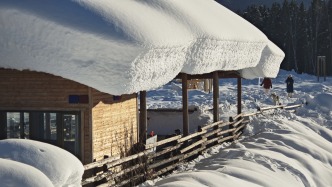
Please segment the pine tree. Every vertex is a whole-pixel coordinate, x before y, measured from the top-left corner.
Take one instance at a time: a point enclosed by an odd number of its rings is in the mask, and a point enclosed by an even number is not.
[[[307,65],[309,61],[308,60],[308,48],[309,44],[308,37],[308,30],[307,11],[304,6],[304,3],[302,2],[299,7],[298,14],[298,37],[297,49],[298,69],[298,73],[308,72],[308,67]]]

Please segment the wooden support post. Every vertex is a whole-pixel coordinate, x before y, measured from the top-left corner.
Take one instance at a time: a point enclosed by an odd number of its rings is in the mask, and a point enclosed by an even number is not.
[[[45,128],[46,134],[45,132],[46,136],[46,139],[49,139],[47,140],[51,139],[51,132],[50,117],[50,113],[48,112],[46,113],[45,114],[45,118],[46,124],[45,122],[46,130]]]
[[[7,117],[6,112],[4,112],[0,111],[0,140],[8,138],[7,137]]]
[[[213,122],[218,122],[219,120],[219,79],[218,72],[216,71],[214,72],[213,73]]]
[[[183,73],[182,76],[182,91],[183,111],[183,136],[185,136],[189,135],[189,123],[188,106],[188,88],[187,90],[188,85],[187,78],[187,74]]]
[[[241,78],[237,78],[237,114],[240,114],[242,111],[242,103],[241,105],[242,97],[242,80]]]
[[[234,124],[233,126],[234,122],[233,124],[234,120],[232,117],[229,117],[229,122],[232,124],[229,125],[229,129],[233,129],[234,128]],[[234,135],[234,131],[233,131],[229,133],[229,136],[233,136]],[[231,140],[233,140],[232,138]]]
[[[323,72],[324,76],[324,81],[326,81],[326,61],[324,57],[324,62],[323,66],[324,74]]]
[[[139,142],[143,144],[147,143],[146,142],[147,136],[147,114],[146,97],[146,91],[141,91],[140,94],[140,112],[139,119],[140,117],[139,126]]]
[[[24,119],[24,112],[20,112],[20,138],[23,139],[25,138],[24,130],[25,126]]]
[[[317,63],[317,80],[319,83],[320,71],[320,59],[318,56]]]
[[[64,148],[64,118],[63,113],[56,113],[56,123],[57,127],[56,125],[57,131],[57,144],[59,147]],[[34,112],[33,113],[32,111],[32,115],[36,115],[37,114],[33,114]],[[38,124],[33,124],[36,125]],[[34,116],[33,118],[35,118]],[[30,124],[31,126],[31,123]]]

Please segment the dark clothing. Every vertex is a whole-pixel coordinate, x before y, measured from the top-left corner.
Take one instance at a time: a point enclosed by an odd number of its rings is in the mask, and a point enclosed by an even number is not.
[[[264,78],[261,84],[261,86],[264,85],[263,88],[268,89],[272,88],[272,82],[270,78]]]
[[[292,77],[288,77],[285,82],[287,86],[287,93],[293,93],[293,85],[294,81]]]

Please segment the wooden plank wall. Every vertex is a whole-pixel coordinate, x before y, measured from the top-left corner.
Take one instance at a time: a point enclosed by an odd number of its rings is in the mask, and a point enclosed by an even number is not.
[[[64,78],[45,73],[28,71],[21,71],[4,69],[0,69],[0,107],[12,107],[16,109],[36,108],[41,109],[45,108],[46,109],[50,108],[52,109],[56,108],[69,110],[72,109],[88,108],[88,104],[68,104],[68,95],[88,95],[88,87],[86,86]]]
[[[68,95],[88,95],[89,87],[61,77],[45,73],[29,71],[22,71],[6,69],[0,69],[0,110],[31,110],[40,111],[44,110],[53,111],[81,111],[83,129],[89,129],[89,104],[69,104],[68,99]],[[87,133],[83,133],[81,142],[83,142],[84,146],[82,158],[83,158],[82,163],[90,163],[92,160],[92,151],[91,134]]]
[[[121,96],[115,98],[111,95],[103,93],[89,87],[67,79],[49,74],[40,72],[11,70],[0,68],[0,110],[29,110],[68,111],[72,110],[77,111],[81,111],[83,128],[82,137],[83,148],[82,153],[82,162],[86,164],[91,162],[95,159],[101,159],[106,155],[115,155],[120,154],[124,150],[128,151],[137,141],[137,95],[135,94]],[[68,99],[68,95],[89,95],[90,104],[69,104]]]
[[[94,90],[92,91],[93,105],[92,113],[93,135],[93,156],[95,160],[99,160],[103,159],[105,155],[110,156],[118,155],[122,155],[127,152],[132,148],[133,144],[137,144],[137,121],[138,117],[137,110],[137,96],[136,94],[117,96],[113,96]]]

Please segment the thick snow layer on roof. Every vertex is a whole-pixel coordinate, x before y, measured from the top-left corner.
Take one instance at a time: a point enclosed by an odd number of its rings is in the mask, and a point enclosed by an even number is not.
[[[264,48],[262,53],[261,58],[257,66],[240,70],[240,73],[242,77],[247,77],[245,78],[251,79],[259,77],[266,77],[275,78],[278,74],[280,67],[280,63],[283,59],[285,55],[283,51],[277,47],[274,43],[270,42],[269,42],[267,46]]]
[[[277,55],[274,50],[265,50],[269,41],[267,37],[255,27],[234,13],[212,0],[145,0],[141,1],[127,0],[63,0],[59,1],[45,0],[27,0],[23,1],[4,0],[0,2],[0,60],[0,67],[22,70],[26,69],[54,74],[86,85],[101,91],[116,95],[136,92],[156,88],[168,82],[181,72],[192,74],[201,74],[219,70],[238,70],[255,67],[259,62],[280,65],[282,58],[273,58]],[[266,75],[270,71],[279,71],[266,68],[262,74],[243,74],[245,78]],[[261,60],[263,55],[265,60]]]
[[[31,140],[21,139],[8,139],[0,141],[0,158],[15,161],[18,163],[22,163],[22,165],[17,164],[20,168],[24,169],[21,173],[17,171],[10,171],[10,167],[3,173],[1,172],[4,165],[11,164],[16,164],[3,161],[0,164],[1,171],[0,172],[0,178],[4,177],[10,173],[17,173],[17,176],[12,176],[17,178],[19,182],[21,177],[23,181],[25,179],[20,176],[26,175],[28,176],[30,175],[24,171],[30,167],[23,165],[28,165],[34,167],[42,173],[47,176],[54,186],[80,186],[84,170],[82,163],[73,155],[65,150],[47,143],[40,142]],[[35,175],[33,178],[35,180],[35,176],[39,176],[41,175],[31,169],[31,175]],[[15,168],[14,165],[12,165],[12,168]],[[46,162],[40,162],[42,161],[48,161]]]

